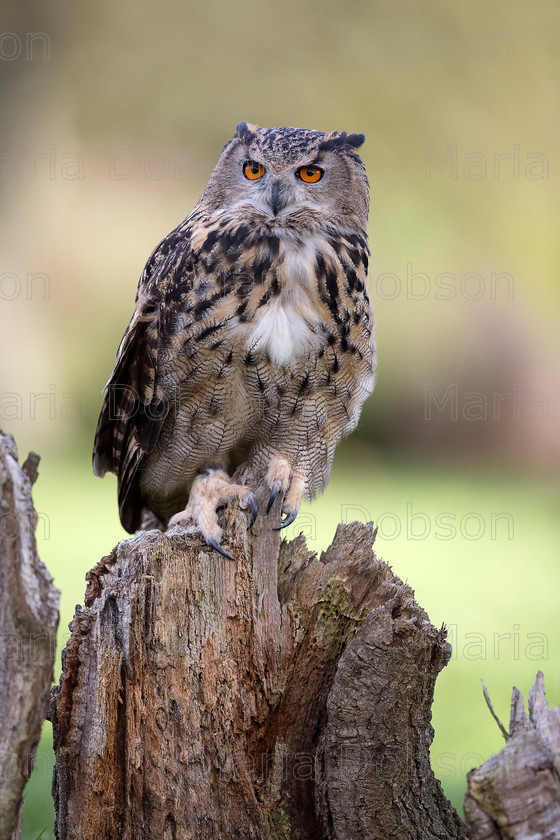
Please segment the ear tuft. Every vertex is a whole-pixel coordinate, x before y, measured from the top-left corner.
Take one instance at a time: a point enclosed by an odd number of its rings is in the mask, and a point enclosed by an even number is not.
[[[346,140],[346,144],[347,144],[355,148],[359,148],[365,141],[365,134],[361,133],[355,133],[347,135]]]
[[[256,131],[256,126],[245,121],[239,122],[236,127],[236,135],[241,139],[247,141],[251,140],[254,136]]]
[[[340,147],[349,146],[353,148],[359,148],[365,141],[365,134],[351,134],[349,135],[345,132],[334,132],[328,136],[319,144],[319,151],[324,151],[333,150]]]

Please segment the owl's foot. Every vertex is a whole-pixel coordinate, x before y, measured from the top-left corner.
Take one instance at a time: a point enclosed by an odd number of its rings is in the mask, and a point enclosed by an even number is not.
[[[249,528],[253,525],[258,512],[257,505],[254,495],[248,487],[232,483],[230,478],[224,470],[215,468],[207,470],[195,478],[190,491],[188,503],[186,508],[173,516],[169,519],[168,527],[179,525],[185,526],[188,533],[200,533],[208,544],[224,556],[230,559],[234,559],[220,545],[223,533],[218,521],[217,510],[233,499],[237,499],[242,509],[249,507],[251,511],[251,520]]]
[[[272,530],[280,530],[290,525],[295,519],[299,511],[305,488],[305,480],[304,476],[292,469],[288,461],[283,457],[275,455],[270,462],[267,472],[266,481],[271,490],[269,501],[267,507],[267,513],[269,513],[278,495],[282,493],[284,497],[281,512],[282,519],[280,525]]]

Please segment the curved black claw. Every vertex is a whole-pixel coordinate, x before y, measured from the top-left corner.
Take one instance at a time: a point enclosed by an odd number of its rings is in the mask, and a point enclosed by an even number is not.
[[[288,514],[285,519],[281,522],[280,526],[274,528],[271,530],[280,530],[287,527],[294,522],[298,513],[298,509]]]
[[[247,531],[251,528],[255,522],[258,514],[258,508],[256,500],[252,493],[248,498],[248,502],[251,509],[251,520],[248,526]]]
[[[235,558],[233,557],[222,548],[214,538],[210,537],[207,540],[207,544],[211,546],[223,556],[231,560],[235,561]]]
[[[281,483],[279,480],[275,480],[272,485],[271,492],[266,511],[267,515],[269,513],[280,491],[281,487]]]

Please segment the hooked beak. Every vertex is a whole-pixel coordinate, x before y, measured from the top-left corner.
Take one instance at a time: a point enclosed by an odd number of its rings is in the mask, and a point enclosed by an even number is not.
[[[274,216],[278,215],[279,211],[286,207],[287,203],[286,196],[278,181],[274,181],[272,185],[269,202],[271,208]]]

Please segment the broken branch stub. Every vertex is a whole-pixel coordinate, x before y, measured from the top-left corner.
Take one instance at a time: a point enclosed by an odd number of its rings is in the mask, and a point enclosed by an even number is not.
[[[464,810],[470,837],[474,840],[560,840],[560,709],[547,707],[543,673],[539,672],[529,694],[528,712],[525,711],[523,695],[517,688],[513,688],[510,715],[510,729],[505,747],[497,754],[493,755],[481,766],[468,774],[468,789],[465,797]]]
[[[0,432],[0,840],[16,840],[20,837],[24,789],[32,770],[43,721],[47,711],[55,657],[59,594],[48,571],[38,557],[35,536],[37,517],[32,501],[31,488],[36,477],[39,456],[31,452],[22,468],[18,463],[17,449],[13,436]]]

